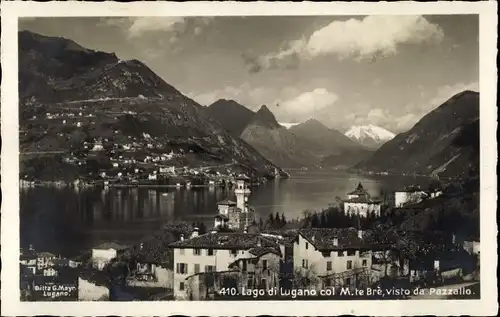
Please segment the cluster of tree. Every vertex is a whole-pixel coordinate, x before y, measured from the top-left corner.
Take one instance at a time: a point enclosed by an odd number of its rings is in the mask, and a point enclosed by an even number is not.
[[[287,225],[287,221],[284,215],[284,213],[281,213],[281,217],[278,212],[274,213],[276,214],[270,213],[267,220],[265,222],[261,217],[259,220],[257,224],[257,225],[261,230],[266,229],[280,229],[286,226]]]
[[[392,209],[388,209],[384,216],[379,219],[378,223],[390,222],[391,224],[403,230],[440,231],[451,233],[466,237],[479,237],[480,220],[479,205],[479,193],[467,194],[462,194],[430,200],[426,204],[420,205],[416,205],[415,208],[406,208],[402,210],[396,208]]]
[[[194,222],[192,225],[193,228],[198,228],[198,231],[199,235],[207,233],[207,229],[206,225],[202,222]]]
[[[330,207],[319,212],[315,212],[305,211],[301,226],[304,228],[345,228],[352,227],[364,229],[370,229],[377,220],[377,215],[373,212],[368,214],[367,217],[362,217],[357,214],[345,214],[340,208],[335,206],[336,207]]]

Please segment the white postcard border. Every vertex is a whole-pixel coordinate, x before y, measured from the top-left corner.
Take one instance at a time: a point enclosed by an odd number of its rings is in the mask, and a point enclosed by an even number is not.
[[[170,2],[121,3],[47,2],[1,2],[2,24],[1,46],[2,76],[1,113],[2,151],[1,155],[2,191],[1,239],[4,243],[2,250],[2,315],[66,315],[70,316],[127,315],[240,315],[253,316],[262,314],[271,315],[331,315],[344,314],[388,316],[393,315],[490,315],[498,311],[496,279],[497,251],[496,200],[496,166],[497,158],[496,129],[497,125],[496,94],[497,75],[496,70],[497,2],[435,2],[429,3],[407,2],[392,3],[384,2],[337,2],[327,3],[255,2],[251,3],[219,2],[174,3]],[[480,14],[480,133],[481,241],[483,251],[481,255],[481,300],[475,300],[349,301],[244,301],[184,302],[180,301],[158,302],[21,302],[19,286],[19,166],[17,37],[18,17],[85,16],[218,16],[285,15],[356,15],[379,14]]]

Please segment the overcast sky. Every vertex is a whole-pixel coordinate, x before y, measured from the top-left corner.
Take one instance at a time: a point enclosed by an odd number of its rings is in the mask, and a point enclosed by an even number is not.
[[[466,89],[479,90],[479,28],[477,15],[459,16],[393,16],[249,17],[81,18],[41,18],[20,20],[19,27],[42,34],[69,38],[88,48],[116,53],[120,59],[140,59],[166,81],[201,104],[208,105],[219,98],[233,99],[251,109],[257,109],[265,103],[281,122],[293,122],[316,118],[331,127],[343,130],[353,125],[376,124],[395,132],[407,130],[425,114],[456,93]]]

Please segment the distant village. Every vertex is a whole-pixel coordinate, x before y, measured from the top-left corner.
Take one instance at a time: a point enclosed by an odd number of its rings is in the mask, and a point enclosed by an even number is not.
[[[171,145],[165,145],[165,141],[146,133],[136,136],[123,136],[119,130],[113,131],[108,137],[92,138],[86,138],[80,142],[76,142],[75,136],[94,124],[95,116],[87,106],[63,108],[57,113],[46,113],[43,117],[33,116],[27,119],[30,125],[43,127],[47,124],[56,121],[60,130],[57,134],[57,142],[68,143],[70,151],[49,151],[45,149],[30,149],[22,152],[22,156],[29,157],[40,155],[62,156],[62,163],[69,167],[77,168],[81,171],[76,179],[71,182],[53,179],[39,179],[29,167],[21,176],[20,187],[48,186],[76,186],[80,187],[101,186],[195,187],[222,186],[231,185],[238,173],[244,172],[245,168],[232,162],[227,162],[209,166],[189,167],[199,164],[188,164],[190,158],[194,158],[201,145],[201,139],[196,137],[189,137],[189,144],[184,148],[175,146],[175,140],[171,140]],[[39,138],[41,134],[46,134],[47,130],[20,130],[21,141]],[[258,184],[264,182],[269,178],[287,177],[286,173],[275,168],[274,174],[265,177],[252,175],[252,183]],[[117,120],[120,116],[133,115],[137,113],[129,111],[102,112],[101,114]],[[218,157],[214,156],[216,162]]]
[[[437,199],[445,195],[440,188],[423,189],[413,186],[399,190],[381,199],[373,198],[360,183],[338,203],[342,215],[360,220],[352,225],[340,227],[311,225],[294,228],[288,227],[285,220],[276,219],[280,226],[263,226],[248,202],[251,191],[251,178],[239,174],[234,180],[234,201],[226,199],[214,206],[213,227],[208,229],[185,223],[170,223],[160,231],[131,246],[110,242],[96,246],[77,258],[69,259],[47,252],[39,252],[32,247],[21,251],[20,265],[21,273],[21,292],[24,300],[76,300],[87,301],[110,300],[211,300],[249,299],[344,298],[406,298],[430,295],[410,291],[418,288],[428,290],[453,285],[455,292],[443,296],[464,296],[469,299],[479,295],[480,240],[475,237],[464,237],[457,233],[420,231],[398,233],[394,228],[384,227],[365,228],[359,222],[382,217],[386,204],[403,211],[422,202]],[[369,290],[378,288],[385,290],[383,294],[368,293],[359,294],[359,290]],[[395,288],[403,290],[397,294],[385,292]]]

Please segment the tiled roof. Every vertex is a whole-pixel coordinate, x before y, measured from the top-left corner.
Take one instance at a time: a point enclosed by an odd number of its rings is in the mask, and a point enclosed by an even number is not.
[[[20,255],[20,260],[32,260],[37,258],[37,255],[33,252],[29,251],[29,252],[24,253]]]
[[[354,191],[347,193],[349,195],[369,195],[363,187],[361,183],[359,183]]]
[[[350,195],[367,195],[367,192],[364,190],[359,190],[357,189],[355,190],[346,194]]]
[[[368,231],[363,231],[363,238],[358,238],[358,230],[354,228],[311,228],[309,229],[303,229],[299,230],[299,233],[320,251],[337,250],[370,247],[373,243],[370,232]],[[335,238],[339,239],[337,245],[334,245],[334,240]]]
[[[119,244],[114,242],[107,242],[94,247],[92,248],[95,249],[106,250],[108,249],[123,250],[128,248],[128,246]]]
[[[175,242],[169,245],[170,247],[179,248],[202,248],[225,249],[232,249],[245,250],[256,247],[257,247],[260,241],[261,247],[273,247],[277,244],[258,234],[226,232],[217,232],[215,233],[207,233],[193,238]]]
[[[381,200],[376,200],[368,198],[364,196],[360,196],[362,197],[358,197],[344,200],[344,202],[359,203],[376,204],[382,203],[381,202]]]
[[[67,259],[54,259],[52,262],[54,266],[68,266],[69,264],[69,260]]]
[[[281,256],[281,252],[276,249],[276,247],[257,247],[250,249],[249,252],[250,253],[258,257],[259,257],[266,254],[271,253]]]
[[[218,202],[217,205],[225,205],[232,206],[236,205],[236,202],[229,200],[225,200]]]
[[[260,233],[261,235],[274,242],[280,244],[292,244],[296,240],[298,233],[296,229],[292,229],[294,230],[281,231],[275,230],[266,230]]]
[[[48,252],[40,252],[39,254],[38,252],[38,257],[45,258],[49,258],[56,257],[56,255],[52,253]]]
[[[410,186],[406,186],[403,190],[399,190],[399,192],[417,192],[424,191],[419,187],[421,186],[411,185]]]

